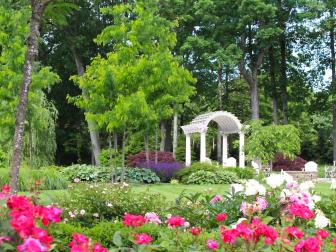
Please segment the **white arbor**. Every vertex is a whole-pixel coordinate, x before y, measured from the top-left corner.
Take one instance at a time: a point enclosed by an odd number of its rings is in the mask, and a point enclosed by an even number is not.
[[[206,134],[210,121],[215,121],[219,126],[223,141],[222,148],[223,165],[225,165],[226,161],[228,158],[228,135],[238,133],[240,142],[239,147],[239,167],[245,167],[244,141],[244,134],[242,131],[242,126],[238,118],[232,114],[228,112],[224,111],[217,111],[200,115],[193,119],[191,123],[182,127],[183,131],[186,136],[186,166],[191,166],[191,134],[196,133],[200,133],[200,145],[201,143],[200,151],[200,162],[206,162]]]

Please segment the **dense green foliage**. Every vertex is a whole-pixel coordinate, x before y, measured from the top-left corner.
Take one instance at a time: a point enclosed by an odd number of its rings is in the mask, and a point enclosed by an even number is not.
[[[76,185],[57,201],[64,210],[64,218],[68,218],[69,222],[81,224],[85,226],[89,226],[102,220],[113,220],[118,219],[120,220],[125,213],[146,214],[144,213],[153,211],[157,213],[163,213],[167,207],[167,203],[162,195],[158,194],[153,194],[145,192],[141,193],[137,193],[127,186],[121,187],[107,184],[103,185],[94,184],[90,185]],[[84,214],[79,212],[84,209]]]
[[[250,179],[254,178],[256,174],[254,169],[249,167],[245,168],[231,167],[223,167],[220,165],[215,165],[204,163],[194,163],[190,166],[182,169],[175,175],[178,180],[184,183],[193,184],[188,178],[193,174],[195,174],[191,177],[197,177],[197,181],[202,180],[200,176],[204,176],[208,178],[203,181],[205,182],[197,183],[195,184],[207,184],[206,180],[211,184],[215,184],[219,183],[229,184],[235,182],[239,179]]]
[[[52,168],[48,168],[40,170],[32,169],[24,167],[20,174],[20,182],[19,187],[20,191],[29,191],[38,189],[41,190],[51,190],[66,189],[68,185],[68,182],[65,176],[64,176],[58,171]],[[0,168],[0,176],[1,178],[0,183],[0,187],[5,184],[9,184],[9,173],[8,169]]]
[[[112,177],[116,175],[116,182],[120,181],[121,173],[121,169],[117,169],[117,173],[115,175],[115,171],[105,167],[100,167],[88,165],[79,165],[79,164],[63,168],[59,171],[67,178],[68,181],[72,182],[77,181],[77,182],[81,181],[88,182],[112,182]],[[125,171],[125,181],[133,183],[155,183],[160,182],[160,178],[152,171],[148,169],[132,168],[127,168]]]

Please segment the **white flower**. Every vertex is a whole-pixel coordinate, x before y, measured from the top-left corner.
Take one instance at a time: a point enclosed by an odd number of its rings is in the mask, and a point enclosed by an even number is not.
[[[185,222],[184,225],[185,228],[189,228],[190,227],[190,223],[189,222]]]
[[[283,175],[279,174],[271,174],[270,176],[266,178],[266,182],[270,187],[274,189],[281,186],[285,181],[285,179]]]
[[[114,205],[110,202],[106,202],[107,207],[112,207]]]
[[[76,216],[76,214],[70,211],[69,213],[68,213],[71,218],[75,218]]]
[[[244,186],[241,184],[231,184],[231,189],[232,193],[236,193],[241,192],[244,190]]]
[[[68,221],[68,219],[66,218],[64,218],[64,223],[67,223]]]
[[[86,211],[83,209],[81,211],[80,209],[80,214],[83,216],[84,215]]]
[[[245,196],[251,196],[259,194],[260,195],[265,195],[266,193],[266,188],[262,185],[257,181],[257,180],[251,179],[246,182]]]
[[[313,194],[312,199],[315,203],[320,201],[321,199],[322,198],[318,195],[314,195]]]
[[[311,181],[307,181],[302,183],[299,185],[300,190],[303,191],[309,191],[310,189],[315,187],[314,183]]]
[[[99,216],[99,214],[97,213],[93,213],[93,217],[98,218]]]
[[[285,198],[290,196],[294,193],[288,189],[283,189],[281,193],[280,192],[280,197],[283,198]]]
[[[79,183],[80,181],[80,179],[79,178],[75,178],[74,181],[74,183]]]
[[[331,189],[336,189],[336,179],[332,179],[331,184],[330,190]]]
[[[210,214],[209,210],[205,210],[204,213],[204,215],[209,215]]]
[[[284,179],[287,184],[291,184],[294,183],[294,178],[286,172],[282,171],[282,174]]]
[[[321,229],[326,228],[329,224],[330,226],[330,220],[324,216],[324,214],[320,211],[319,210],[315,218],[315,227],[319,229]]]

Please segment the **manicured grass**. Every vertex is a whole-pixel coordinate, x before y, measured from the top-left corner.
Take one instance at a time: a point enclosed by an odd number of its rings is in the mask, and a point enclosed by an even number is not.
[[[187,193],[187,194],[191,193],[202,192],[211,190],[211,193],[216,194],[221,194],[228,190],[229,185],[190,185],[176,184],[178,185],[170,184],[154,184],[152,185],[132,185],[133,190],[140,192],[159,193],[165,196],[169,201],[173,201],[183,192]],[[40,202],[45,205],[50,204],[57,198],[61,197],[68,192],[65,190],[51,190],[47,191],[42,191],[40,195]],[[315,190],[318,195],[327,195],[331,192],[329,183],[321,183],[316,185]]]
[[[133,189],[139,192],[143,192],[146,191],[154,193],[160,193],[164,195],[168,200],[174,200],[183,192],[190,194],[189,193],[203,192],[206,190],[211,190],[212,193],[221,194],[225,192],[229,187],[229,185],[190,185],[176,184],[178,185],[170,184],[155,184],[153,185],[135,185],[134,184]]]

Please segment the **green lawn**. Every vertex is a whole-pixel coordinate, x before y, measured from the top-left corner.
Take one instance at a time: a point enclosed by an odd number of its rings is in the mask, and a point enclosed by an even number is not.
[[[160,193],[165,196],[168,200],[172,201],[176,199],[182,192],[190,193],[203,192],[206,190],[210,190],[215,194],[221,194],[226,191],[229,187],[229,185],[185,185],[179,184],[175,185],[171,184],[155,184],[151,185],[132,185],[132,187],[135,191],[142,192],[147,191],[151,193]],[[55,198],[60,197],[68,192],[65,190],[54,190],[50,191],[43,191],[40,196],[41,198],[41,203],[45,204],[49,204],[53,202]],[[316,185],[315,190],[318,195],[326,195],[330,193],[330,183],[322,183]]]

